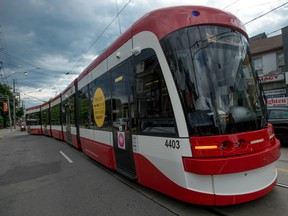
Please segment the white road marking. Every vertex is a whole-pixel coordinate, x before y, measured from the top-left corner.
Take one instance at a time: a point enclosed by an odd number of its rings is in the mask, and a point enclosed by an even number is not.
[[[62,156],[70,163],[74,163],[73,162],[66,154],[61,151],[59,151]]]

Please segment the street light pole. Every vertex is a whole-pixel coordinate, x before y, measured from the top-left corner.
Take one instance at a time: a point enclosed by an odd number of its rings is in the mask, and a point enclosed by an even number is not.
[[[10,103],[10,99],[8,95],[7,96],[8,108],[9,120],[10,128],[12,132],[12,127],[11,114]]]
[[[15,90],[15,79],[13,79],[13,125],[15,130],[16,128],[16,114],[15,99],[16,95]]]

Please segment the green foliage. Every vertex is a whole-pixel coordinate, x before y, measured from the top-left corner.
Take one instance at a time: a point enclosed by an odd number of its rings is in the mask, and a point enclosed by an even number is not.
[[[10,106],[11,116],[13,116],[13,95],[12,89],[9,85],[5,84],[0,84],[0,128],[7,127],[9,124],[9,117],[8,113],[4,113],[3,106],[3,101],[6,101],[7,103],[7,95],[9,98],[10,102]],[[17,108],[16,111],[16,120],[24,115],[24,111],[23,108]],[[16,100],[16,105],[18,102],[16,98]]]
[[[7,95],[12,98],[13,94],[12,92],[12,88],[6,84],[0,84],[0,90],[1,96],[7,96]]]
[[[0,128],[3,128],[4,126],[4,119],[0,114]]]

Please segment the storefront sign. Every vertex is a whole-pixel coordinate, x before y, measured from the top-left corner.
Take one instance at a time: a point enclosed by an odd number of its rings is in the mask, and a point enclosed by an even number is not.
[[[263,76],[259,78],[262,83],[268,82],[272,82],[284,80],[284,74],[274,74],[276,75],[271,75]]]
[[[285,95],[266,95],[266,98],[270,98],[268,99],[273,98],[282,98],[287,96]]]
[[[281,88],[281,89],[266,90],[264,92],[266,96],[277,95],[285,95],[286,93],[286,89],[285,88]]]
[[[279,98],[271,98],[267,99],[267,106],[287,106],[288,104],[288,98],[286,97],[283,97]]]

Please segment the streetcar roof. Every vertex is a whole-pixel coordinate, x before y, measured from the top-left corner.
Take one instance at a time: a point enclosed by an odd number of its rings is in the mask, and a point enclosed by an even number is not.
[[[50,102],[52,102],[60,98],[61,97],[61,93],[59,93],[59,94],[50,100]]]
[[[97,66],[114,52],[116,51],[125,43],[135,35],[141,32],[145,31],[149,31],[154,33],[159,40],[160,40],[168,34],[174,31],[188,26],[199,25],[220,25],[230,27],[235,29],[243,34],[248,38],[245,27],[239,19],[234,15],[228,12],[214,8],[202,6],[179,6],[175,7],[171,7],[159,9],[150,12],[145,15],[137,21],[129,28],[117,39],[102,53],[79,75],[78,80],[81,80]],[[193,15],[193,12],[196,12],[196,15]]]
[[[74,80],[69,84],[62,93],[44,104],[40,105],[42,107],[57,99],[58,97],[62,96],[76,85],[78,81],[82,79],[93,70],[93,69],[121,47],[125,43],[135,35],[141,32],[148,31],[153,32],[159,41],[168,34],[174,31],[188,26],[199,25],[217,25],[226,26],[234,29],[242,33],[248,38],[245,28],[241,21],[234,15],[228,12],[213,8],[202,6],[177,6],[175,7],[169,7],[155,10],[148,13],[142,17],[137,21],[129,28],[119,37],[103,52]],[[32,108],[37,108],[37,106]]]
[[[37,106],[30,107],[26,109],[26,111],[35,110],[33,109],[38,109],[42,106],[40,105],[35,105]]]
[[[77,78],[73,80],[65,89],[61,94],[61,97],[63,95],[72,88],[75,87],[76,81],[77,83]]]

